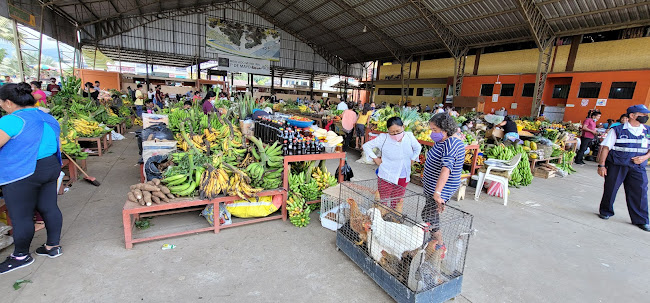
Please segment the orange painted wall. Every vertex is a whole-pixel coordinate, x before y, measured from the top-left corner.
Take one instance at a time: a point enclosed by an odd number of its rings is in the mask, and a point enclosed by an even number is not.
[[[121,74],[116,72],[111,72],[95,70],[83,69],[76,69],[74,72],[75,76],[81,78],[83,87],[83,83],[90,82],[94,84],[94,81],[100,81],[100,87],[102,90],[113,89],[121,90],[120,80],[121,82]]]
[[[630,106],[637,104],[644,104],[650,107],[650,70],[637,70],[633,71],[590,72],[574,73],[563,73],[563,75],[573,77],[573,79],[565,113],[564,120],[577,122],[585,119],[589,109],[598,108],[602,113],[601,121],[605,121],[608,119],[618,119],[626,110]],[[582,106],[581,102],[583,98],[578,98],[578,93],[581,82],[602,82],[599,98],[607,99],[607,105],[602,107],[600,106],[596,107],[597,98],[589,98],[587,106]],[[608,99],[612,82],[628,82],[626,81],[636,82],[635,92],[632,99],[627,100],[619,99]]]
[[[555,106],[566,105],[568,99],[558,98],[553,98],[553,92],[555,85],[563,85],[572,83],[572,78],[562,77],[549,76],[547,79],[546,86],[544,92],[542,96],[543,104],[547,106]],[[569,95],[574,92],[570,88]],[[534,84],[534,77],[533,82]],[[532,103],[532,97],[531,100]]]
[[[546,106],[558,106],[567,105],[565,112],[564,121],[572,121],[577,122],[584,119],[589,109],[597,108],[603,113],[602,120],[610,119],[616,119],[626,111],[627,107],[637,104],[644,104],[650,107],[650,70],[637,70],[633,71],[617,71],[558,73],[549,74],[542,99]],[[516,83],[514,96],[510,97],[499,96],[498,102],[492,102],[492,96],[485,96],[485,113],[490,113],[499,109],[504,106],[510,115],[529,116],[532,106],[532,97],[521,97],[524,83],[534,83],[535,74],[524,74],[522,75],[502,75],[498,77],[501,84]],[[481,85],[497,82],[497,76],[464,76],[461,96],[480,96]],[[628,100],[618,99],[608,99],[610,89],[613,82],[629,82],[637,82],[633,98]],[[580,105],[583,98],[577,98],[581,82],[602,82],[599,97],[589,99],[587,106]],[[553,87],[558,84],[570,84],[570,91],[567,99],[552,98]],[[597,98],[607,99],[607,105],[602,107],[595,107]],[[500,94],[501,85],[494,85],[493,94]],[[511,104],[517,102],[517,109],[511,109]]]
[[[513,96],[502,96],[500,95],[497,102],[492,102],[492,96],[484,96],[485,104],[484,112],[489,113],[498,110],[502,107],[505,107],[509,115],[530,116],[530,112],[532,107],[532,97],[522,97],[523,84],[534,82],[535,75],[529,74],[523,75],[502,75],[498,76],[498,80],[501,84],[495,84],[492,94],[500,94],[501,88],[502,84],[515,84],[515,90]],[[461,92],[461,96],[480,96],[480,92],[482,84],[494,84],[497,80],[497,76],[464,76]],[[517,109],[512,109],[511,107],[513,103],[517,103]]]

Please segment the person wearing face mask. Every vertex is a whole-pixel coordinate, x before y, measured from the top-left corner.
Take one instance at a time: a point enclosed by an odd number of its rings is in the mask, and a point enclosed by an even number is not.
[[[633,224],[645,231],[650,231],[648,211],[648,181],[646,169],[650,155],[650,127],[646,125],[650,111],[645,105],[633,105],[626,110],[629,118],[627,123],[613,127],[608,132],[606,137],[601,144],[601,151],[598,168],[598,174],[605,178],[604,190],[599,209],[599,217],[605,221],[614,215],[613,205],[620,185],[624,186],[629,215]]]
[[[379,167],[377,171],[378,179],[378,186],[379,194],[381,199],[391,199],[391,203],[390,207],[395,208],[398,199],[404,195],[406,186],[410,180],[411,170],[411,165],[415,162],[419,162],[419,157],[422,147],[412,132],[405,132],[402,120],[398,117],[392,117],[387,120],[388,133],[383,133],[373,140],[366,142],[363,146],[364,153],[368,159],[372,159]],[[377,156],[374,151],[375,147],[379,149],[381,153],[381,157]]]
[[[437,223],[439,214],[444,210],[444,206],[451,197],[459,188],[465,153],[465,146],[462,140],[454,136],[457,129],[457,125],[454,119],[446,113],[436,114],[429,120],[429,125],[432,132],[430,136],[435,143],[433,147],[427,152],[422,181],[424,189],[424,193],[427,198],[426,204],[422,211],[422,217],[424,221],[433,224]]]
[[[213,91],[208,91],[203,99],[202,107],[203,111],[206,115],[210,112],[214,111],[214,107],[213,102],[215,101],[216,97],[216,93]]]
[[[583,158],[586,150],[594,139],[598,133],[596,129],[596,123],[601,116],[601,113],[598,111],[591,111],[588,118],[583,122],[582,130],[581,143],[580,148],[576,155],[575,159],[575,163],[580,165],[584,165]]]

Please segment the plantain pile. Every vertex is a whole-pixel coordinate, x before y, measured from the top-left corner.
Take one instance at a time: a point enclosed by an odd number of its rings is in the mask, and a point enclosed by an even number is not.
[[[213,199],[222,193],[230,195],[235,195],[243,199],[248,200],[262,190],[262,188],[255,188],[250,185],[251,181],[250,177],[244,172],[227,163],[222,163],[222,154],[212,156],[212,162],[202,176],[199,185],[199,191],[202,199]]]
[[[172,194],[179,196],[192,196],[199,184],[203,173],[206,169],[200,165],[195,165],[195,161],[194,159],[195,155],[192,151],[187,153],[180,153],[172,155],[174,161],[177,165],[167,169],[166,176],[161,182],[166,183]],[[200,153],[198,156],[201,157]]]
[[[246,170],[250,175],[253,185],[257,187],[261,187],[265,189],[274,189],[279,187],[282,183],[282,175],[284,163],[284,158],[282,155],[282,146],[276,142],[271,145],[264,146],[260,140],[249,135],[248,139],[254,143],[254,147],[250,149],[250,151],[256,161],[247,166]]]
[[[287,207],[289,214],[290,222],[294,225],[298,227],[305,227],[310,223],[310,219],[309,215],[311,212],[311,208],[305,203],[305,199],[300,194],[296,192],[292,192],[289,197],[287,201]]]
[[[487,153],[488,158],[502,160],[511,160],[516,154],[521,153],[522,157],[517,166],[512,172],[510,182],[509,180],[509,185],[517,187],[522,186],[527,186],[532,183],[533,175],[531,171],[527,152],[522,145],[512,146],[506,146],[502,144],[499,144],[488,150]]]
[[[169,188],[161,184],[161,179],[154,179],[145,183],[141,183],[130,186],[130,190],[127,194],[127,199],[132,202],[137,203],[143,206],[150,206],[153,204],[160,204],[164,202],[169,202],[170,199],[174,199],[175,197],[171,192]]]

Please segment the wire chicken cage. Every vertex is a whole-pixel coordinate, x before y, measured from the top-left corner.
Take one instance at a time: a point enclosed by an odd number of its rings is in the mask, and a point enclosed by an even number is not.
[[[469,239],[472,229],[472,215],[450,206],[440,213],[432,199],[381,179],[341,183],[339,217],[343,219],[342,225],[337,232],[337,248],[342,250],[398,302],[443,302],[460,294],[460,289]]]

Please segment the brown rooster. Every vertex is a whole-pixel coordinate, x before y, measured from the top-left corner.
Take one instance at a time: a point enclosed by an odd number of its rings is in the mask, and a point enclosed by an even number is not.
[[[367,233],[370,231],[372,222],[370,216],[363,214],[359,208],[355,200],[351,198],[347,199],[347,201],[350,206],[350,225],[351,229],[358,233],[359,237],[359,242],[355,243],[357,245],[361,245],[366,242],[368,237]]]

